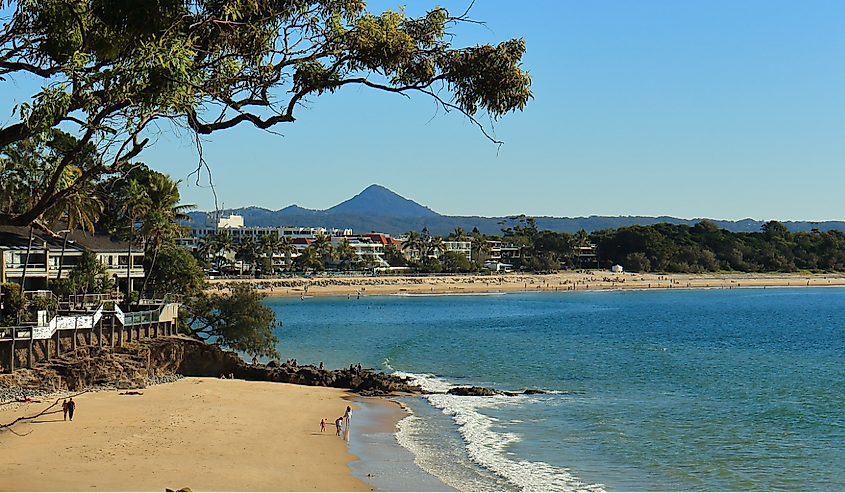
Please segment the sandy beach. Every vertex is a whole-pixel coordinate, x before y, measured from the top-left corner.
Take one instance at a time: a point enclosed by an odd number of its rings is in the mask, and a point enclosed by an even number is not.
[[[211,292],[226,291],[230,282],[250,282],[268,296],[343,296],[448,294],[539,291],[554,292],[578,290],[617,289],[734,288],[757,287],[845,286],[845,274],[772,273],[752,273],[672,274],[659,275],[655,274],[620,273],[594,270],[581,272],[569,271],[543,275],[520,274],[482,275],[390,276],[330,276],[290,277],[278,279],[256,279],[242,280],[220,279],[210,280]]]
[[[372,491],[371,486],[351,476],[348,463],[357,458],[347,451],[347,443],[335,434],[333,422],[349,405],[358,410],[344,390],[277,383],[203,378],[185,378],[174,383],[154,386],[142,390],[143,395],[119,395],[118,391],[87,393],[76,397],[77,407],[73,421],[63,421],[61,407],[32,421],[15,424],[12,432],[0,431],[0,491],[162,491],[187,487],[195,491]],[[31,416],[48,407],[54,400],[39,403],[3,405],[0,409],[0,423],[9,423],[19,416]],[[320,418],[327,418],[326,432],[320,432]]]

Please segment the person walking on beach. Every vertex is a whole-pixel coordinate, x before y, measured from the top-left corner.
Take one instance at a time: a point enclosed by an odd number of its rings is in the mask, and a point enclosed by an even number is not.
[[[63,402],[62,406],[63,416],[65,421],[67,420],[68,414],[68,408],[69,408],[67,400],[65,399]]]
[[[72,398],[70,398],[67,404],[67,409],[69,416],[71,422],[73,419],[75,409],[76,405]]]
[[[341,435],[343,418],[339,417],[335,422],[336,426],[336,436],[340,436]]]
[[[320,422],[321,429],[321,433],[325,431],[325,419],[321,419],[321,424]]]
[[[343,418],[347,425],[348,427],[349,425],[352,413],[351,407],[349,406],[348,405],[344,414]]]

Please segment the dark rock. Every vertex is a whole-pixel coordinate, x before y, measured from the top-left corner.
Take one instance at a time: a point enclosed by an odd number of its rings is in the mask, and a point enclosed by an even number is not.
[[[546,394],[547,394],[547,392],[542,390],[534,389],[526,389],[523,393],[526,395]]]
[[[280,363],[279,362],[275,360],[272,360],[268,362],[266,366],[269,368],[275,368],[280,367]]]
[[[495,389],[490,388],[471,386],[473,387],[454,387],[449,389],[447,393],[452,395],[467,396],[490,396],[499,395],[503,393]]]

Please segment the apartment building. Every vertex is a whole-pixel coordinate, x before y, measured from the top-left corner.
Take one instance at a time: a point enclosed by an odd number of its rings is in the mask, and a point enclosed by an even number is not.
[[[100,262],[106,267],[107,273],[115,282],[118,289],[124,292],[129,281],[131,290],[140,288],[145,275],[143,267],[144,255],[139,251],[133,251],[130,259],[128,243],[112,235],[101,232],[91,233],[78,229],[67,233],[67,241],[64,233],[54,236],[38,229],[33,229],[30,241],[30,227],[0,226],[0,282],[12,282],[23,285],[24,290],[47,289],[48,281],[66,277],[86,249],[94,252]]]

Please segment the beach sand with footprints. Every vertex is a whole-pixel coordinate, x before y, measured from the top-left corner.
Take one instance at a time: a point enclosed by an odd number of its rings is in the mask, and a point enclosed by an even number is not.
[[[78,395],[74,421],[63,421],[60,398],[53,411],[32,420],[25,420],[0,433],[0,490],[11,491],[160,491],[187,487],[194,491],[371,491],[371,486],[351,476],[348,463],[357,458],[347,451],[347,442],[336,436],[333,425],[320,433],[320,419],[333,423],[350,404],[354,410],[359,407],[344,398],[349,394],[340,389],[300,386],[289,384],[206,378],[184,378],[174,383],[152,386],[139,391],[142,395],[120,395],[120,391],[102,391]],[[34,416],[56,400],[40,397],[42,403],[20,404],[16,403],[0,406],[0,424],[10,423],[20,416]]]

